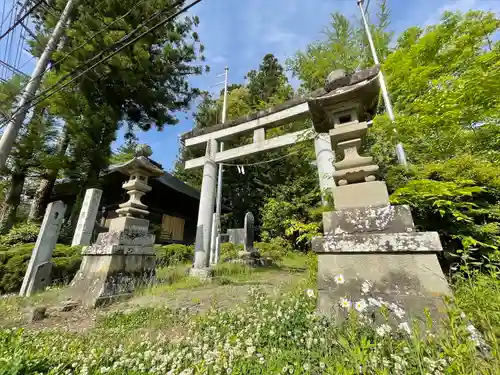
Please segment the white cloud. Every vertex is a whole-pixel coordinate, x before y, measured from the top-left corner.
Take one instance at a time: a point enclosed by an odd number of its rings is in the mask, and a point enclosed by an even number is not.
[[[496,13],[500,12],[500,1],[496,0],[456,0],[445,2],[426,20],[423,26],[426,27],[435,24],[439,22],[442,15],[445,11],[455,12],[458,11],[464,13],[470,10],[475,10],[492,11]]]

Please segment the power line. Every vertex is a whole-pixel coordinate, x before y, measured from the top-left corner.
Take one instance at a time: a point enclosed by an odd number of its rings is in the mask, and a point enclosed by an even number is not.
[[[4,1],[2,13],[2,20],[0,26],[0,28],[2,28],[5,22],[9,17],[12,13],[17,4],[16,4],[14,0],[13,0],[13,4],[12,7],[8,13],[5,17],[6,18],[3,18],[5,11],[5,7],[7,3],[8,2]]]
[[[39,0],[36,4],[31,7],[23,16],[19,17],[13,25],[9,27],[9,29],[0,36],[0,41],[13,30],[31,14],[36,8],[42,4],[44,0]]]
[[[21,28],[18,40],[17,49],[14,61],[14,66],[17,67],[19,66],[20,61],[22,53],[24,41],[24,37],[26,34],[26,32],[24,28],[22,27]],[[22,25],[23,27],[23,23],[21,23],[21,27]]]
[[[130,14],[136,7],[149,0],[142,0],[137,3],[128,11],[124,14],[109,24],[99,30],[93,34],[81,44],[73,49],[57,60],[51,65],[51,67],[46,69],[38,75],[40,76],[44,74],[49,70],[53,68],[62,62],[72,54],[85,46],[97,36],[111,27],[111,26],[120,21]]]
[[[0,59],[0,64],[4,66],[7,69],[17,74],[23,75],[24,77],[28,77],[28,75],[24,73],[15,67],[11,65],[5,61],[4,61]]]
[[[15,11],[17,8],[17,3],[13,0],[13,5],[10,12],[2,23],[3,26],[4,21],[8,19],[7,27],[10,27],[11,23],[12,23]],[[10,52],[8,47],[9,43],[10,35],[9,33],[5,45],[3,59],[8,61],[8,57]],[[3,66],[2,69],[2,76],[6,75],[8,71]]]
[[[300,153],[303,150],[298,150],[293,152],[292,152],[285,155],[281,157],[276,158],[264,161],[254,162],[256,163],[238,164],[218,163],[216,163],[225,166],[234,166],[238,167],[245,166],[254,166],[258,165],[265,164],[281,160],[293,155]]]
[[[135,8],[143,3],[148,0],[141,0],[136,4],[127,12],[123,15],[109,24],[99,30],[81,44],[69,52],[65,54],[65,55],[35,76],[31,79],[36,79],[44,74],[51,69],[58,65],[73,53],[86,45],[98,35],[104,31],[108,29],[114,24],[120,21],[130,14]],[[108,49],[112,48],[132,35],[136,31],[161,14],[167,10],[162,10],[154,13],[149,19],[137,26],[137,28],[117,42],[107,48]],[[83,63],[76,67],[73,71],[59,79],[52,87],[61,83],[64,79],[68,78],[75,72],[82,67],[101,56],[107,50],[105,50]],[[183,2],[184,1],[179,1],[169,8],[171,9]],[[23,89],[29,83],[27,82]],[[38,95],[42,95],[45,91],[41,93]],[[25,63],[23,66],[27,64]]]
[[[62,83],[62,81],[77,72],[80,66],[76,67],[73,71],[67,74],[52,86],[35,96],[30,100],[31,104],[26,108],[23,108],[26,110],[34,107],[43,101],[54,95],[66,87],[87,72],[102,63],[108,60],[115,55],[144,36],[160,27],[188,10],[203,0],[196,0],[165,19],[156,24],[133,39],[124,44],[113,52],[100,60],[64,84],[54,89],[57,86]],[[141,27],[145,25],[143,23],[126,36],[109,48],[108,49],[112,48],[124,41],[136,32]],[[85,62],[79,65],[84,66],[101,56],[105,51],[104,51]],[[180,0],[170,7],[169,11],[185,1]],[[156,14],[147,19],[146,23],[160,15],[161,14]],[[21,108],[19,108],[12,114],[11,119],[14,117]],[[42,99],[38,99],[35,103],[32,102],[38,98]],[[54,90],[53,92],[49,91]]]

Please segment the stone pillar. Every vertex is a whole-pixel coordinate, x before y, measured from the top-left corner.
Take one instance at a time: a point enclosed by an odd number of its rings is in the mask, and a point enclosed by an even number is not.
[[[210,245],[212,225],[215,200],[217,173],[217,167],[215,160],[217,149],[217,141],[212,139],[207,142],[205,166],[204,165],[198,217],[195,245],[195,250],[193,267],[190,272],[194,276],[207,277],[209,264]]]
[[[328,203],[326,196],[326,194],[332,194],[335,184],[333,175],[335,171],[333,164],[335,160],[335,155],[332,149],[330,137],[329,133],[320,133],[315,137],[314,142],[316,158],[316,162],[318,171],[319,183],[323,206]]]
[[[43,221],[34,247],[20,291],[20,296],[29,296],[35,292],[44,290],[46,286],[50,284],[51,280],[51,271],[52,265],[51,261],[53,249],[55,248],[61,227],[64,220],[64,215],[66,208],[65,204],[61,200],[48,204]]]
[[[100,201],[102,194],[102,190],[98,189],[88,189],[86,192],[73,238],[71,246],[90,245],[90,243],[97,216]]]
[[[146,205],[141,202],[141,197],[152,189],[148,184],[148,178],[163,175],[163,171],[151,162],[148,158],[152,153],[150,147],[145,145],[139,145],[136,151],[136,157],[130,161],[119,166],[121,172],[129,176],[129,180],[124,183],[123,187],[129,196],[129,201],[120,204],[116,212],[119,216],[110,220],[109,232],[99,234],[96,241],[92,246],[84,247],[82,263],[79,270],[71,284],[70,291],[74,300],[81,300],[86,306],[94,306],[107,303],[116,299],[130,296],[137,287],[152,284],[155,280],[156,259],[154,249],[155,235],[148,233],[149,221],[145,218],[149,213]]]
[[[253,141],[255,143],[261,142],[265,141],[265,136],[266,138],[265,132],[265,128],[262,128],[254,130]]]

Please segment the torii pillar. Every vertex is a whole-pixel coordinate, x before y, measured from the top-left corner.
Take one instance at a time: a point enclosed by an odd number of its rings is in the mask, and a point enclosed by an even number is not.
[[[217,142],[214,138],[207,142],[200,198],[196,233],[195,246],[194,262],[190,271],[190,275],[202,278],[206,278],[210,276],[209,260],[211,235],[215,202],[217,175],[217,167],[215,160],[217,149]]]

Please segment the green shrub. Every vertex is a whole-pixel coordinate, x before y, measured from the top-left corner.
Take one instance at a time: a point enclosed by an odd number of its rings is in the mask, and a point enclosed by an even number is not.
[[[19,291],[23,280],[32,251],[34,247],[34,243],[28,243],[12,247],[6,251],[0,253],[0,293],[11,293]],[[70,247],[66,245],[57,244],[53,252],[52,261],[53,265],[52,270],[52,284],[67,283],[71,280],[78,270],[81,262],[81,247]]]
[[[268,242],[255,242],[255,247],[263,257],[271,258],[275,262],[281,261],[283,257],[285,257],[287,253],[287,249],[277,244],[272,242],[266,243]]]
[[[168,267],[177,264],[181,263],[185,263],[193,260],[194,254],[194,246],[190,245],[176,244],[163,245],[165,246],[156,245],[155,250],[157,258],[157,267]]]
[[[239,245],[232,244],[234,243],[226,242],[228,243],[222,243],[220,249],[220,261],[226,261],[230,259],[234,259],[238,257],[238,252],[243,251],[243,245],[239,244]]]
[[[36,242],[40,228],[39,224],[29,223],[22,223],[15,226],[6,234],[0,237],[0,246],[7,247],[13,246],[19,244],[28,243],[32,243]]]
[[[268,242],[255,242],[254,246],[259,252],[263,256],[273,259],[274,261],[278,261],[282,259],[289,251],[293,251],[290,245],[285,239],[278,237],[272,239]],[[228,260],[237,258],[239,252],[245,250],[242,244],[236,245],[230,242],[221,244],[220,255],[220,260],[223,262]]]

